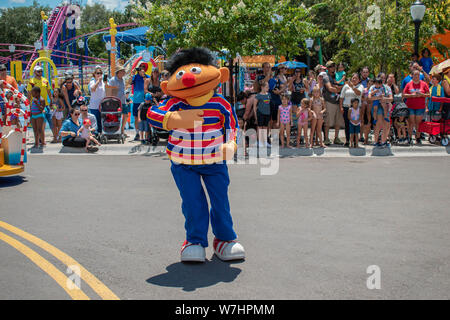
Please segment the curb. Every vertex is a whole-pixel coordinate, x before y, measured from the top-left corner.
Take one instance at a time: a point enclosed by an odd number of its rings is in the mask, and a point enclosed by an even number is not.
[[[370,146],[366,146],[358,148],[330,147],[324,148],[316,148],[282,149],[276,150],[275,148],[266,151],[274,151],[273,156],[282,158],[287,157],[389,157],[396,156],[405,157],[428,156],[446,156],[450,155],[450,147],[432,146],[393,146],[390,148],[377,148]],[[36,149],[32,148],[28,150],[29,156],[42,155],[113,155],[117,156],[122,155],[149,156],[166,156],[166,146],[162,144],[155,147],[147,145],[133,144],[118,145],[112,144],[110,145],[102,145],[96,153],[88,153],[82,148],[75,148],[56,145],[47,146],[45,149]],[[242,148],[238,150],[238,158],[244,158]],[[264,149],[262,149],[259,154],[265,154]],[[254,155],[257,151],[252,151]]]

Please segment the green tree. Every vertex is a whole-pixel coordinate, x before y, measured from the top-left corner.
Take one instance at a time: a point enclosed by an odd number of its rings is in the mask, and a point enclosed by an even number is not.
[[[309,0],[303,1],[312,14],[312,21],[329,32],[323,40],[324,56],[328,59],[347,62],[350,66],[350,71],[354,71],[365,65],[376,71],[395,71],[406,70],[414,41],[414,26],[410,14],[410,7],[414,0]],[[420,49],[430,39],[433,34],[440,33],[450,29],[449,0],[423,0],[427,8],[420,30]],[[449,50],[434,43],[438,50],[443,54]],[[379,12],[379,25],[377,25],[377,16]],[[379,9],[373,9],[375,4]]]
[[[37,1],[34,1],[32,6],[7,8],[0,9],[0,38],[3,43],[25,44],[32,45],[40,36],[42,32],[42,22],[40,13],[42,10],[46,12],[50,11],[49,7],[40,5]],[[10,55],[10,53],[2,53],[3,56]]]
[[[310,21],[309,11],[303,6],[299,6],[288,0],[277,1],[273,0],[261,0],[257,1],[243,0],[201,0],[161,1],[157,0],[143,5],[139,2],[134,4],[134,9],[138,16],[138,23],[151,27],[148,36],[149,43],[165,46],[169,54],[182,47],[203,46],[217,52],[224,50],[228,59],[233,58],[238,54],[243,55],[250,55],[260,53],[282,55],[302,53],[305,49],[298,43],[304,43],[305,38],[323,35],[322,31]],[[172,34],[176,37],[164,43],[164,34]]]

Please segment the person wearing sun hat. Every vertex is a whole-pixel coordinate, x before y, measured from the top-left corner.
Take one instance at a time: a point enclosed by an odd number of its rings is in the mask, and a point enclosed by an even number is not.
[[[113,87],[117,87],[118,89],[116,96],[118,98],[121,100],[122,105],[126,103],[125,94],[125,84],[124,77],[126,73],[126,70],[124,66],[120,64],[118,64],[115,71],[115,75],[109,80],[108,85]]]

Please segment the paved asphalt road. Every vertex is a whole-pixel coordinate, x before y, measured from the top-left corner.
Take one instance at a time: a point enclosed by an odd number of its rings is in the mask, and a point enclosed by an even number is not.
[[[276,175],[262,176],[258,165],[230,165],[230,197],[236,230],[247,253],[246,261],[226,264],[213,257],[211,246],[207,248],[208,263],[200,264],[183,264],[179,262],[179,249],[185,237],[179,195],[171,176],[166,156],[97,156],[93,155],[53,156],[31,156],[23,178],[0,178],[0,220],[38,237],[75,259],[121,299],[440,299],[450,299],[450,228],[449,199],[450,163],[448,157],[395,158],[307,158],[297,157],[280,159],[280,169]],[[0,239],[0,299],[70,299],[69,295],[53,279],[7,242]],[[0,226],[0,231],[28,246],[66,275],[66,266],[43,249]],[[381,289],[369,290],[366,285],[367,267],[377,265],[381,273]],[[101,298],[82,280],[81,288],[92,300]]]

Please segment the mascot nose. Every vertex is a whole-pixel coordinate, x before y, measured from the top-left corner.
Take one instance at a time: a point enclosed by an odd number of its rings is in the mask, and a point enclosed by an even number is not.
[[[182,82],[185,87],[191,87],[195,85],[196,79],[195,81],[195,76],[191,73],[185,73],[182,78]]]

